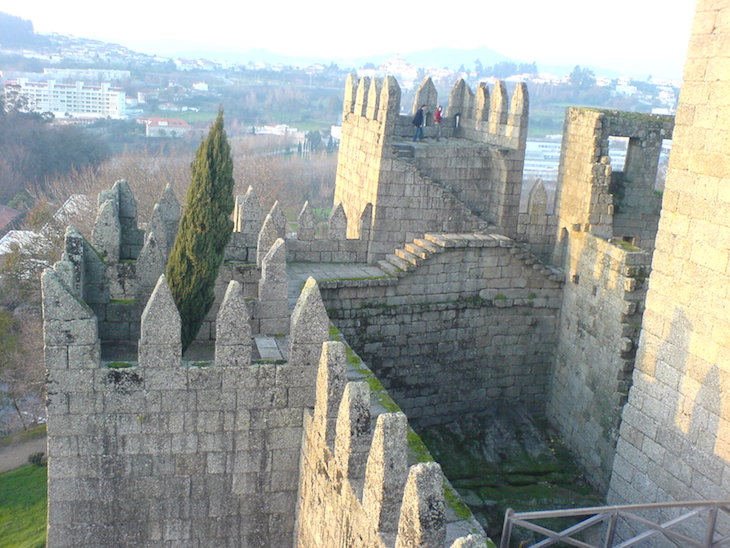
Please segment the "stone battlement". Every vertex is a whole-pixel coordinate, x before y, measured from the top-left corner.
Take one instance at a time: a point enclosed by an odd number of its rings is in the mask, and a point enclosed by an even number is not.
[[[344,343],[327,343],[330,325],[315,280],[309,279],[294,309],[285,359],[281,363],[253,362],[249,306],[243,296],[241,284],[231,280],[217,315],[215,357],[210,362],[190,362],[182,360],[179,316],[164,276],[160,277],[141,316],[137,361],[111,362],[101,360],[101,343],[93,310],[73,293],[73,263],[64,259],[43,274],[45,344],[48,371],[49,489],[49,546],[95,546],[122,543],[143,546],[202,545],[282,546],[292,544],[299,477],[300,453],[319,470],[321,453],[301,444],[303,411],[314,406],[317,421],[331,403],[322,387],[315,407],[315,380],[320,351],[325,343],[319,377],[326,376],[327,367],[344,368]],[[423,493],[420,482],[408,489],[402,503],[401,539],[423,534],[445,541],[446,524],[443,499],[443,479],[435,463],[414,468],[411,483],[425,474],[432,479],[430,489]],[[370,426],[359,429],[339,427],[337,463],[357,461]],[[370,389],[364,382],[345,392],[355,394],[349,415],[359,425],[369,416]],[[430,519],[431,529],[421,533],[419,509],[433,500],[440,500],[439,521]],[[383,472],[376,469],[358,475],[372,485]],[[359,444],[346,439],[352,431],[361,437]],[[337,345],[337,361],[330,360],[332,344]],[[396,417],[405,433],[405,416]]]

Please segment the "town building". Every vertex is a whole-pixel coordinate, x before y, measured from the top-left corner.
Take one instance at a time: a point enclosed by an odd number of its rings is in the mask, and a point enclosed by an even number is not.
[[[52,80],[45,82],[31,82],[24,78],[19,79],[5,83],[5,93],[6,99],[12,95],[23,97],[27,100],[27,108],[32,111],[53,113],[56,118],[102,118],[125,119],[125,92],[120,88],[112,87],[108,82],[93,86],[85,85],[83,81],[78,81],[74,84],[59,84]]]

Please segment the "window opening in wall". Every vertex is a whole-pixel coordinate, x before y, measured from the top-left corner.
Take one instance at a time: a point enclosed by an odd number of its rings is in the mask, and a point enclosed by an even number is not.
[[[661,150],[657,172],[657,175],[655,183],[655,191],[660,193],[663,192],[665,183],[672,143],[671,138],[662,140]]]
[[[614,214],[619,213],[623,204],[623,200],[625,196],[625,174],[627,170],[627,158],[630,153],[630,139],[626,137],[609,136],[609,150],[610,164],[612,169],[609,187],[609,192],[613,197]]]
[[[609,136],[609,155],[611,162],[612,172],[623,172],[626,160],[629,141],[629,138],[625,137]]]

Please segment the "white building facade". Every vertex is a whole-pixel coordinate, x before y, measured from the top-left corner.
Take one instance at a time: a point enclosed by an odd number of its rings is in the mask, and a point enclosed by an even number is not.
[[[122,88],[111,87],[109,83],[103,83],[99,85],[85,85],[80,80],[73,84],[59,84],[52,80],[45,82],[30,82],[26,79],[20,77],[19,80],[7,82],[5,86],[6,100],[12,93],[27,98],[28,109],[37,112],[52,112],[56,118],[106,118],[121,119],[125,118],[125,93]]]

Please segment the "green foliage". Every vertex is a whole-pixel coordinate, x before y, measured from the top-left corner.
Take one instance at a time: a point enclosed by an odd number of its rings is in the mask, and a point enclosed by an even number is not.
[[[32,22],[0,11],[0,42],[4,48],[27,47],[40,46],[47,45],[49,41],[47,37],[35,34]]]
[[[570,75],[569,78],[571,85],[580,89],[585,89],[594,86],[596,82],[595,74],[589,68],[583,68],[578,65],[576,65]]]
[[[46,534],[46,514],[47,510],[46,495],[47,470],[45,466],[27,466],[0,475],[0,548],[40,548],[45,546]]]
[[[213,288],[224,254],[224,249],[231,236],[233,225],[230,217],[234,207],[233,190],[233,166],[230,148],[224,128],[223,114],[221,110],[206,139],[201,142],[192,165],[192,180],[188,190],[185,207],[178,233],[169,258],[166,273],[167,279],[182,320],[182,345],[185,350],[192,342],[214,300]]]
[[[44,462],[44,458],[45,452],[35,452],[28,456],[28,463],[32,465],[39,466],[43,466]]]
[[[105,144],[86,130],[78,127],[50,125],[48,118],[41,114],[33,112],[23,112],[26,108],[20,96],[6,101],[5,107],[9,110],[4,116],[0,116],[0,158],[4,159],[0,164],[0,203],[5,203],[21,192],[34,187],[44,188],[48,180],[80,170],[88,166],[96,166],[108,157],[109,151]]]

